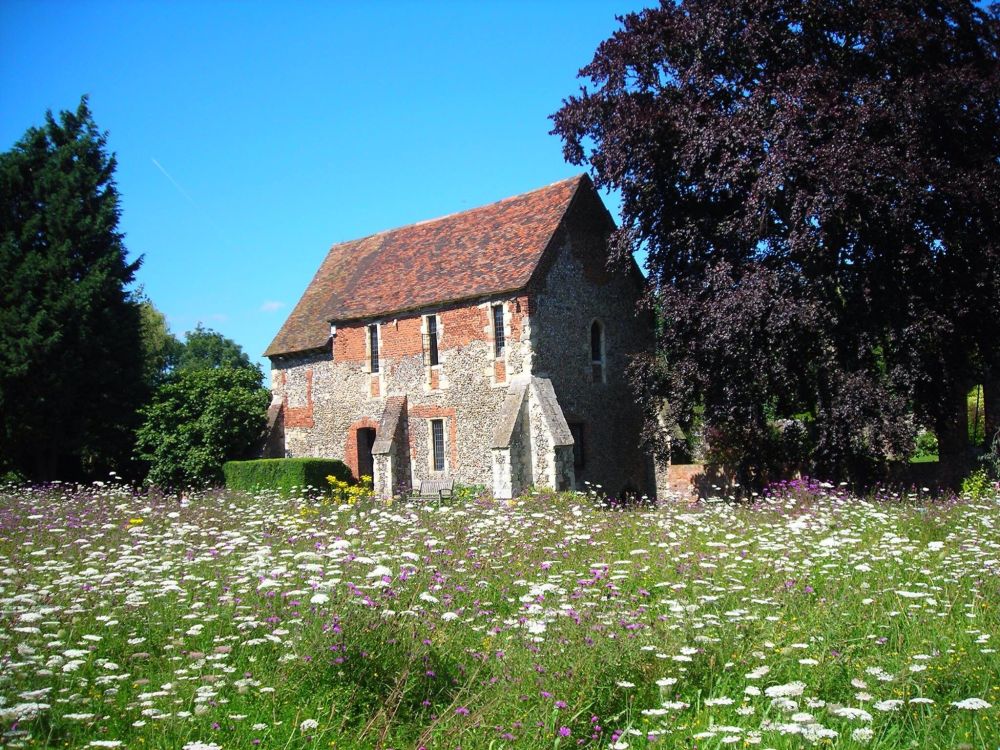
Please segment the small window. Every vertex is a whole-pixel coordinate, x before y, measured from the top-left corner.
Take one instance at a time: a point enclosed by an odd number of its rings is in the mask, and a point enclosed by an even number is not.
[[[594,321],[592,325],[590,334],[591,344],[591,356],[592,376],[593,382],[598,383],[604,382],[605,349],[603,328],[599,321]]]
[[[504,353],[505,340],[504,335],[504,314],[503,305],[499,304],[492,307],[495,355],[498,358],[502,357]]]
[[[444,425],[443,420],[436,419],[431,421],[432,452],[433,468],[434,472],[443,472],[445,469],[444,434]]]
[[[584,468],[585,462],[584,423],[572,422],[567,425],[574,440],[573,450],[574,464],[574,468],[578,470]]]
[[[370,371],[373,373],[378,373],[380,368],[379,357],[379,341],[378,324],[369,325],[370,345]]]
[[[435,366],[439,364],[438,340],[437,325],[437,315],[431,315],[426,317],[426,343],[425,350],[428,360],[428,365]]]

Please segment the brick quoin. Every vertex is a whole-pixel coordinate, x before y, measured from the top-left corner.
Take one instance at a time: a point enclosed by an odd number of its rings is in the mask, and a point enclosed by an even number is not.
[[[286,427],[295,428],[314,428],[312,390],[313,370],[310,368],[305,371],[306,391],[306,405],[302,407],[292,407],[288,405],[287,393],[283,396],[284,422]],[[286,383],[286,373],[282,372],[280,381],[283,387]]]
[[[504,383],[506,380],[506,366],[504,360],[494,360],[494,379],[496,383]]]
[[[359,478],[357,435],[358,430],[364,428],[371,428],[376,429],[376,438],[377,436],[378,422],[369,418],[363,418],[351,424],[347,431],[344,452],[344,462],[347,464],[355,478]]]
[[[456,409],[452,407],[443,407],[431,405],[410,405],[408,412],[409,417],[423,419],[446,419],[449,427],[449,441],[450,471],[458,468],[457,428]],[[416,451],[414,431],[411,424],[410,433],[410,456],[416,455]]]
[[[433,367],[430,371],[430,379],[429,386],[431,390],[438,390],[440,387],[440,372],[437,367]]]
[[[380,376],[377,374],[373,374],[371,377],[370,390],[370,395],[374,398],[380,397]]]
[[[512,340],[517,341],[521,340],[524,320],[530,313],[529,308],[529,298],[526,296],[519,296],[506,305],[510,320],[510,336]]]

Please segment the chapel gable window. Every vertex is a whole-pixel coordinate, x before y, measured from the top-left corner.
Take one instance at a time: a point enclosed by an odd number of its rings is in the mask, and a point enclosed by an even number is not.
[[[605,343],[603,327],[600,322],[595,320],[592,324],[590,334],[591,363],[592,379],[594,383],[601,383],[605,382]]]

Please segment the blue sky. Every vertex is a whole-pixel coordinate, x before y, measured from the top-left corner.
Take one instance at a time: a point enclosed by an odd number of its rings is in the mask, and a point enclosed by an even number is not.
[[[145,257],[137,278],[178,336],[200,322],[232,338],[267,368],[260,356],[307,285],[331,244],[484,204],[576,174],[581,169],[565,163],[547,117],[581,85],[576,71],[590,60],[599,42],[619,27],[614,16],[643,6],[635,2],[296,2],[68,2],[4,0],[0,5],[0,149],[8,150],[29,126],[40,124],[46,110],[74,109],[84,92],[118,159],[117,183],[122,197],[122,226],[131,255]]]

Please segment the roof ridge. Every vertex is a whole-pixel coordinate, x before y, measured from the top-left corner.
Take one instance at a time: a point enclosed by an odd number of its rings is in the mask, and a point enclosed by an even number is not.
[[[329,249],[342,245],[359,242],[373,238],[392,234],[410,228],[427,225],[495,207],[507,203],[568,183],[581,180],[588,176],[584,171],[574,176],[553,182],[546,185],[488,203],[428,219],[413,222],[359,237],[333,243]]]

